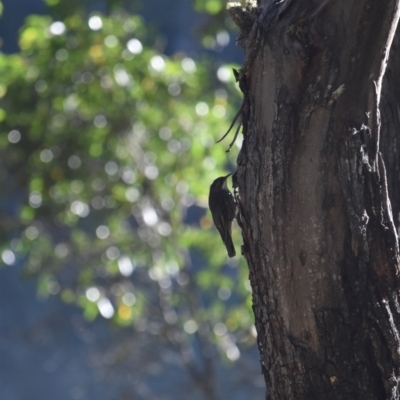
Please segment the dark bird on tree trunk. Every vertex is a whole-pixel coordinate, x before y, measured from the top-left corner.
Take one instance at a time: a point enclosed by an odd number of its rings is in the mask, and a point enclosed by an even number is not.
[[[229,257],[234,257],[236,254],[231,235],[231,226],[236,214],[236,201],[227,186],[227,180],[230,175],[218,178],[214,181],[210,187],[209,200],[209,205],[214,223],[219,232],[222,239],[226,247]]]

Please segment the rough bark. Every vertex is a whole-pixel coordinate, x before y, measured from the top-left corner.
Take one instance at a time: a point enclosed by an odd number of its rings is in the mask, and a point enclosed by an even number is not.
[[[395,154],[386,140],[400,140],[392,128],[398,127],[399,107],[388,95],[385,100],[383,149],[391,169],[387,181],[384,160],[380,151],[380,122],[379,107],[382,80],[399,13],[399,0],[376,1],[360,0],[313,1],[287,0],[278,4],[265,5],[262,9],[230,10],[242,33],[239,41],[245,49],[246,59],[239,75],[239,83],[244,93],[242,116],[244,140],[239,156],[236,178],[240,204],[239,222],[243,233],[243,254],[248,262],[253,293],[254,312],[263,372],[270,398],[275,400],[352,399],[399,399],[400,357],[400,306],[398,300],[400,258],[398,241],[388,193],[394,193],[399,182],[399,153]],[[399,193],[395,204],[399,212]]]

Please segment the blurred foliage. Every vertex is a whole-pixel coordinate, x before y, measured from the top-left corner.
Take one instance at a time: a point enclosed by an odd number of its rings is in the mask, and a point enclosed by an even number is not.
[[[226,11],[228,0],[195,0],[193,6],[196,11],[202,15],[202,21],[196,28],[198,38],[202,45],[208,50],[221,51],[229,39],[228,32],[238,32],[238,29]],[[98,0],[71,0],[67,1],[63,0],[44,0],[51,8],[52,15],[61,18],[66,15],[75,12],[85,13],[88,10],[97,9],[101,3],[102,12],[110,13],[122,7],[132,13],[137,13],[143,11],[146,7],[144,0],[129,1],[131,0],[103,0],[100,4]],[[173,1],[169,6],[172,12],[180,12],[179,1]],[[160,10],[164,11],[168,6],[160,4]],[[245,5],[245,0],[241,0],[242,4]]]
[[[196,0],[195,2],[195,6],[198,11],[206,12],[213,15],[220,13],[225,7],[227,2],[223,0]]]
[[[220,51],[225,46],[229,40],[228,32],[238,32],[238,29],[226,10],[228,0],[195,0],[194,4],[195,8],[198,12],[210,16],[204,19],[204,23],[197,29],[199,37],[203,46],[207,49],[216,51]],[[244,6],[245,1],[241,0],[241,2]]]
[[[35,276],[39,278],[38,291],[41,296],[58,295],[65,301],[79,305],[89,321],[100,315],[122,326],[129,326],[162,334],[179,347],[199,335],[216,344],[229,359],[235,362],[239,357],[238,343],[253,343],[250,290],[243,260],[239,258],[227,261],[226,251],[212,223],[207,207],[208,188],[212,180],[226,172],[236,155],[224,153],[228,143],[215,145],[215,140],[224,133],[237,109],[239,96],[229,65],[217,66],[209,60],[194,60],[181,53],[168,57],[155,51],[141,17],[118,10],[108,15],[71,13],[62,21],[55,21],[49,16],[30,16],[20,34],[20,53],[12,55],[0,54],[0,174],[7,190],[1,194],[2,209],[0,239],[3,264],[23,263],[26,276]],[[234,232],[238,254],[240,243],[239,232]],[[49,4],[57,4],[57,0],[47,0]]]

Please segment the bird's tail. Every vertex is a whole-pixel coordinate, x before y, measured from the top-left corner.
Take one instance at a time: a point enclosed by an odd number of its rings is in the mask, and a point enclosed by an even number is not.
[[[231,258],[235,256],[236,254],[235,248],[233,244],[231,234],[228,232],[226,235],[224,242],[228,253],[228,256]]]

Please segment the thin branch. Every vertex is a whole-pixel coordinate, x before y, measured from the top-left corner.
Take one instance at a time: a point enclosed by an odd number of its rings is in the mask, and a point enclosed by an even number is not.
[[[228,150],[227,148],[226,152],[229,152],[234,144],[236,140],[239,133],[240,129],[242,125],[241,120],[240,121],[240,122],[235,133],[234,137],[232,141],[229,145]]]
[[[241,115],[244,105],[244,103],[243,102],[239,110],[235,116],[232,123],[231,124],[228,130],[223,136],[222,138],[215,142],[217,143],[221,142],[229,133],[232,129],[234,125]]]

